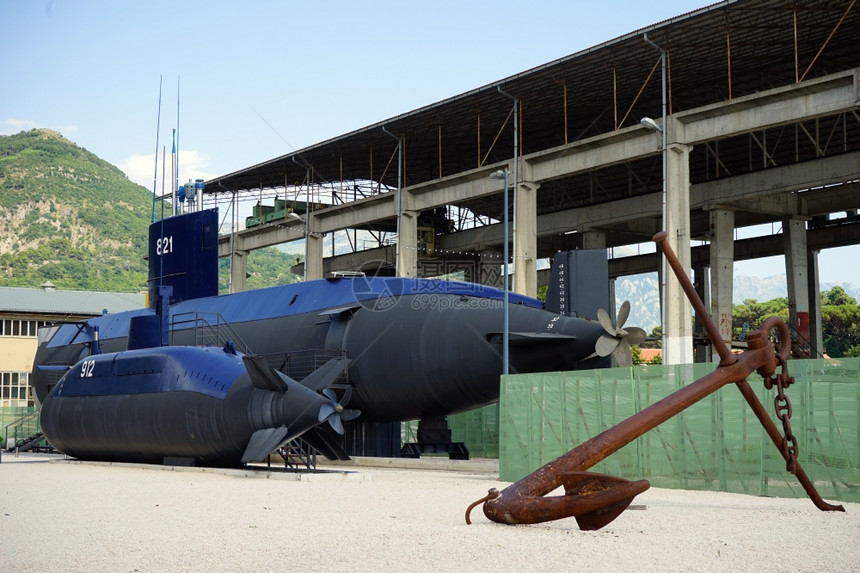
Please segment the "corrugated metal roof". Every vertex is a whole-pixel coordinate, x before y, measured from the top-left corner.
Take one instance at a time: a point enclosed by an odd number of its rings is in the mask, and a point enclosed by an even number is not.
[[[145,304],[145,294],[129,293],[114,293],[94,291],[76,291],[11,287],[0,287],[0,313],[69,314],[98,316],[104,312],[113,313],[143,308]]]
[[[642,118],[662,115],[662,87],[659,50],[644,40],[644,33],[667,52],[668,113],[672,114],[860,67],[860,7],[851,0],[732,0],[710,5],[638,30],[472,90],[205,182],[204,193],[217,195],[238,192],[260,199],[282,193],[284,185],[303,186],[310,171],[312,185],[332,182],[337,202],[350,202],[367,195],[339,182],[376,182],[375,191],[397,189],[399,170],[390,165],[400,138],[405,142],[401,185],[409,187],[490,165],[500,165],[514,157],[512,102],[498,88],[519,100],[519,153],[526,156],[634,125]],[[542,182],[537,205],[538,215],[658,192],[663,185],[658,155]],[[694,183],[765,168],[766,163],[753,161],[753,143],[747,135],[720,139],[718,154],[713,146],[698,145],[690,152],[690,179]],[[767,144],[759,144],[777,165],[817,159],[821,153],[817,135],[807,137],[803,130],[778,126],[767,133]],[[856,150],[860,136],[855,122],[829,116],[820,131],[840,138],[841,150],[830,144],[827,154]],[[461,201],[455,204],[479,215],[501,219],[502,193],[491,196]],[[394,223],[373,222],[382,231]],[[721,169],[714,168],[716,154]]]

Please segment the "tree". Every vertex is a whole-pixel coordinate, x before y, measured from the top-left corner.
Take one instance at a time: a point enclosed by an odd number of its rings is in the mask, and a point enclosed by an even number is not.
[[[832,306],[853,305],[857,305],[857,301],[846,292],[843,287],[837,285],[827,291],[822,291],[820,300],[822,306]]]
[[[742,333],[757,330],[765,319],[771,316],[777,316],[788,322],[788,299],[783,297],[760,303],[755,299],[747,299],[741,304],[737,305],[733,305],[732,322],[732,337],[738,339]]]
[[[662,348],[662,325],[657,325],[659,326],[654,327],[651,332],[646,339],[646,340],[641,343],[641,348]]]
[[[631,359],[633,365],[639,365],[643,363],[641,348],[637,345],[631,345]]]
[[[860,306],[853,304],[846,304],[837,306],[823,306],[821,310],[822,316],[822,330],[825,352],[832,357],[841,357],[860,356]]]
[[[854,298],[848,295],[842,287],[836,286],[820,294],[822,305],[821,309],[823,342],[826,353],[832,357],[860,356],[860,308]],[[754,299],[749,299],[733,307],[733,338],[739,338],[742,332],[748,332],[758,329],[763,321],[770,316],[777,316],[788,322],[788,298],[778,298],[770,301],[761,303]]]

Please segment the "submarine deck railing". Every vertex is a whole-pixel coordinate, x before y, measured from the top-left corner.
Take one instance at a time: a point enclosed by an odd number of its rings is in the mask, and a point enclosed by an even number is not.
[[[251,353],[250,348],[219,313],[188,312],[174,315],[170,325],[170,345],[177,345],[176,336],[190,331],[193,335],[193,346],[223,346],[229,342],[233,343],[238,351],[247,354]]]
[[[274,368],[299,382],[333,358],[347,358],[347,351],[339,349],[317,349],[270,353],[260,355]],[[348,370],[344,370],[330,387],[335,388],[342,388],[349,384],[348,375]]]

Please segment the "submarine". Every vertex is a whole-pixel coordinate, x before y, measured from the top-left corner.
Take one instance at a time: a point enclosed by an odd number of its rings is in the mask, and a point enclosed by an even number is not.
[[[93,348],[119,362],[130,360],[136,364],[177,362],[177,368],[198,365],[209,376],[220,375],[220,362],[234,364],[223,370],[238,398],[199,393],[183,407],[163,406],[178,395],[167,375],[135,373],[148,390],[135,393],[141,413],[124,422],[133,425],[143,416],[149,430],[201,415],[213,424],[233,425],[239,417],[255,417],[253,402],[237,396],[274,396],[260,387],[261,373],[290,380],[284,399],[325,391],[319,404],[305,396],[298,401],[311,409],[353,407],[359,423],[431,420],[498,402],[502,360],[504,291],[483,285],[445,280],[344,274],[325,279],[222,295],[217,294],[217,210],[211,209],[165,218],[150,225],[149,256],[149,304],[147,308],[42,328],[30,383],[48,418],[50,440],[58,449],[103,459],[137,456],[138,438],[134,431],[122,437],[101,421],[107,412],[119,420],[125,394],[104,405],[112,384],[123,378],[120,370],[109,371]],[[594,321],[547,309],[542,301],[508,292],[509,372],[520,373],[604,367],[609,357],[645,338],[641,329],[615,327],[607,317]],[[331,432],[289,419],[294,414],[253,426],[242,420],[241,439],[221,428],[211,434],[212,442],[232,441],[231,455],[175,451],[164,445],[155,457],[189,457],[205,462],[225,463],[243,460],[249,434],[285,425],[284,440],[291,439],[293,427],[328,457],[344,457]],[[95,360],[104,382],[90,385],[92,393],[67,394],[87,360]],[[343,366],[336,381],[327,379],[328,388],[314,381],[314,373],[333,360]],[[76,432],[104,445],[104,453],[82,450]],[[219,355],[217,349],[228,343],[234,345],[246,370],[239,369],[240,359]],[[198,389],[197,382],[186,381],[186,392]],[[223,402],[218,408],[203,403],[210,398]],[[78,412],[49,419],[54,412]],[[145,411],[163,409],[157,418]],[[203,449],[219,449],[212,443]]]

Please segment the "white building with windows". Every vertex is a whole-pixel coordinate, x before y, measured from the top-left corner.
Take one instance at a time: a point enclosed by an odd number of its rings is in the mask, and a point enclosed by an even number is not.
[[[38,328],[52,323],[76,321],[108,313],[115,313],[145,307],[146,294],[113,293],[90,291],[69,291],[56,289],[52,283],[47,282],[38,289],[11,287],[0,287],[0,408],[15,408],[36,406],[28,383],[38,342]]]

